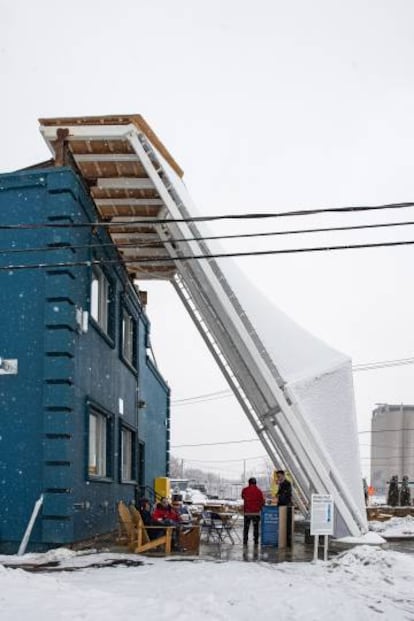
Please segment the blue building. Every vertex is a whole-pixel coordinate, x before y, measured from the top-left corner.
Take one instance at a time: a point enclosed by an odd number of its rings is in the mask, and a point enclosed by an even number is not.
[[[42,166],[0,176],[0,295],[1,313],[0,346],[0,551],[15,552],[22,537],[37,499],[44,493],[44,503],[30,538],[30,549],[38,550],[86,539],[116,529],[118,500],[131,501],[144,486],[153,486],[154,477],[169,475],[169,388],[150,356],[150,324],[146,314],[144,294],[135,286],[121,259],[119,251],[104,226],[91,226],[101,220],[84,180],[72,166],[55,167],[48,163]]]

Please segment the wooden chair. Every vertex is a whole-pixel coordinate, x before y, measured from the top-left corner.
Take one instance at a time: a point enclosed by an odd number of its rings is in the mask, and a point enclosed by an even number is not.
[[[131,514],[128,509],[126,505],[121,500],[118,504],[118,513],[120,529],[120,535],[118,538],[119,542],[126,544],[130,548],[132,547],[132,543],[136,537],[135,530],[136,530],[133,522]]]
[[[130,510],[121,500],[118,504],[118,513],[122,530],[127,534],[129,540],[128,545],[129,549],[135,553],[142,553],[159,548],[164,548],[165,554],[171,554],[172,531],[174,530],[174,527],[168,526],[145,526],[138,510],[131,505]],[[147,530],[162,530],[164,534],[152,540],[150,539]]]

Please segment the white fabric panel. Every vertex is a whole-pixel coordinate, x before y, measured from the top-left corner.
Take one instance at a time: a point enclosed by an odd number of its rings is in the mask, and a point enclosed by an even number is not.
[[[367,523],[363,494],[351,365],[349,357],[331,347],[298,325],[265,297],[244,275],[231,259],[215,259],[274,363],[281,377],[286,383],[285,389],[295,403],[314,436],[322,445],[329,461],[336,469],[343,485],[354,502],[354,508],[361,518],[361,523]],[[191,217],[199,215],[182,181],[158,153],[163,166]],[[213,239],[207,243],[211,253],[223,252],[222,247]],[[339,519],[335,534],[341,536],[349,533]],[[205,223],[197,223],[197,227],[203,235],[211,235]],[[277,286],[276,274],[273,281],[269,279],[269,287]]]

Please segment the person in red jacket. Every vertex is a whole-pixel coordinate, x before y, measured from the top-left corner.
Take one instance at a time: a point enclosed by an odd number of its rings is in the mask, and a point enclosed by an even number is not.
[[[241,495],[244,502],[244,519],[243,540],[243,544],[247,546],[250,523],[253,522],[253,530],[254,544],[258,546],[259,540],[259,533],[260,513],[265,501],[263,493],[256,483],[256,479],[253,477],[248,480],[248,486],[243,489]]]
[[[167,497],[162,497],[160,502],[157,504],[155,509],[152,514],[152,519],[157,523],[161,525],[171,526],[176,525],[180,522],[180,517],[178,513],[172,508],[168,501]]]
[[[164,526],[173,526],[177,527],[172,531],[172,541],[173,549],[178,549],[180,516],[172,507],[166,497],[162,497],[159,503],[157,503],[156,507],[151,516],[154,523]],[[163,535],[166,531],[162,531]]]

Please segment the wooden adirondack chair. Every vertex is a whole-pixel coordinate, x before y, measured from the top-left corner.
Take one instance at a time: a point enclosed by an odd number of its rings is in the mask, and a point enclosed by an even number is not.
[[[136,538],[136,530],[130,513],[127,506],[121,500],[117,506],[120,528],[119,543],[125,543],[131,550],[133,542]]]
[[[145,526],[138,510],[132,506],[129,509],[122,501],[118,503],[118,513],[122,529],[126,532],[129,539],[128,548],[135,553],[143,553],[158,548],[164,548],[165,554],[171,554],[172,531],[174,530],[174,527],[158,526]],[[147,529],[163,530],[164,534],[156,539],[151,540],[148,535]]]

